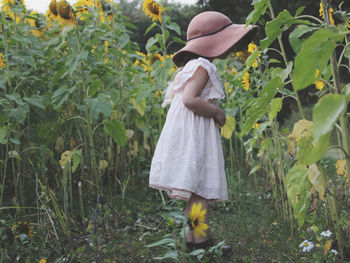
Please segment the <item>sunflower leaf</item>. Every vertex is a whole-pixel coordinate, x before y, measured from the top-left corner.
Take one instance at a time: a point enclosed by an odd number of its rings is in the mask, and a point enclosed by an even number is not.
[[[315,74],[317,69],[321,72],[323,72],[323,70],[327,65],[331,55],[336,47],[338,41],[342,40],[344,37],[344,35],[336,33],[324,28],[320,28],[307,39],[303,43],[300,51],[297,55],[295,59],[293,74],[293,81],[295,90],[301,90],[305,88],[314,82],[316,78]]]
[[[178,260],[178,255],[177,251],[169,250],[165,255],[158,257],[153,257],[153,259],[161,260],[166,259],[171,259]]]
[[[129,35],[126,33],[124,33],[120,35],[118,39],[118,44],[120,48],[124,48],[129,41],[130,39]]]
[[[282,109],[282,106],[283,98],[274,98],[271,103],[270,105],[271,107],[270,106],[270,111],[268,115],[269,116],[269,120],[272,122],[275,117],[276,117],[278,112]]]
[[[146,30],[144,35],[146,36],[150,30],[156,26],[157,25],[154,21]]]
[[[252,128],[253,124],[264,114],[267,112],[268,108],[269,107],[267,107],[276,94],[278,90],[283,84],[281,78],[277,77],[272,78],[263,89],[261,93],[261,96],[253,101],[250,105],[249,109],[247,111],[247,119],[242,130],[241,135],[247,134]]]
[[[306,41],[302,39],[300,39],[303,35],[312,31],[316,30],[316,28],[304,25],[298,25],[289,35],[289,41],[295,53],[298,54],[300,51],[303,41]]]
[[[163,238],[163,239],[153,243],[146,245],[144,246],[148,248],[154,247],[166,245],[173,243],[175,243],[175,239],[171,238]]]
[[[333,94],[329,94],[322,97],[314,107],[313,110],[313,133],[316,143],[318,143],[319,139],[324,135],[332,131],[335,124],[339,118],[346,108],[346,97],[343,95]]]
[[[253,6],[254,4],[254,8],[252,12],[247,16],[246,21],[246,25],[251,24],[256,24],[260,17],[261,16],[265,14],[266,10],[268,7],[269,0],[254,0],[252,3]]]
[[[34,106],[35,106],[44,110],[47,105],[46,101],[44,97],[37,94],[36,94],[31,97],[24,97],[23,100]]]
[[[152,37],[150,38],[149,38],[147,42],[146,47],[145,47],[148,53],[151,53],[155,48],[156,50],[155,44],[159,41],[156,38]]]
[[[310,194],[311,184],[308,178],[308,171],[305,165],[295,165],[288,173],[286,177],[286,187],[288,199],[292,206],[294,215],[297,219],[299,228],[303,227],[308,210],[310,199]]]
[[[174,22],[171,22],[165,26],[171,30],[175,31],[178,35],[181,35],[181,31],[179,26],[178,24]]]
[[[103,122],[105,131],[113,138],[113,140],[121,146],[123,147],[126,146],[127,139],[125,126],[124,125],[123,123],[115,120],[111,120],[110,122],[105,121]]]

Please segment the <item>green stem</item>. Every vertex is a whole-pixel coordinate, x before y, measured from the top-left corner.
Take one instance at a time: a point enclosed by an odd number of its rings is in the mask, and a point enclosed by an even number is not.
[[[347,153],[346,157],[347,157],[350,152],[350,148],[349,129],[347,121],[347,115],[345,111],[344,113],[339,119],[342,132],[342,145],[345,150],[346,154]],[[336,89],[339,94],[342,94],[342,90],[340,80],[339,70],[335,51],[333,51],[333,52],[330,59],[331,65],[334,84],[334,85]],[[322,4],[324,11],[324,18],[328,28],[331,29],[330,19],[329,12],[329,7],[327,1],[328,0],[322,0]],[[346,158],[346,163],[347,177],[350,181],[350,159]]]
[[[316,17],[308,15],[299,15],[301,16],[297,16],[296,19],[308,18],[312,19],[316,21],[320,24],[324,23],[321,21],[323,20],[321,20]]]
[[[336,234],[336,238],[338,243],[339,249],[341,256],[343,251],[343,246],[340,226],[339,225],[339,218],[336,201],[333,188],[329,188],[331,195],[326,197],[328,201]],[[345,151],[347,156],[350,151],[349,130],[347,123],[347,118],[345,112],[339,119],[342,133],[342,147]],[[339,70],[335,50],[333,52],[330,59],[332,71],[334,85],[337,93],[342,94],[342,90],[340,82]],[[331,30],[330,18],[329,13],[329,6],[327,0],[321,0],[324,12],[324,20],[329,30]],[[346,164],[347,178],[350,179],[350,159],[346,157]]]
[[[162,21],[161,23],[162,38],[163,44],[163,53],[164,59],[165,59],[167,52],[166,44],[165,33],[165,29],[164,24]]]
[[[284,184],[285,186],[285,181],[283,167],[283,161],[281,156],[280,151],[279,137],[277,133],[277,130],[275,122],[273,122],[271,127],[272,129],[273,140],[274,142],[275,148],[277,152],[277,167],[278,171],[277,172],[279,180],[280,186],[280,191],[282,203],[284,219],[286,217],[287,211],[287,206],[286,201],[284,197],[285,193]]]
[[[328,148],[327,147],[327,151],[335,148],[339,149],[344,155],[346,159],[350,158],[350,156],[346,150],[342,147],[338,145],[333,145],[335,146],[332,146]],[[337,135],[338,139],[339,139],[339,133],[337,129]],[[341,140],[337,140],[339,141],[337,142],[341,143]]]
[[[333,187],[327,187],[327,178],[324,170],[321,164],[318,161],[317,166],[317,167],[320,173],[318,181],[322,186],[324,189],[328,189],[330,193],[326,195],[327,201],[327,205],[329,209],[334,226],[336,238],[338,243],[338,249],[341,255],[342,255],[343,247],[342,238],[339,223],[338,225],[339,219],[339,215],[337,205],[337,201],[334,194],[334,190]]]
[[[84,204],[83,199],[82,188],[81,184],[82,185],[81,181],[79,181],[78,184],[79,199],[80,203],[80,208],[82,220],[83,223],[85,219],[84,208]]]
[[[5,24],[4,19],[4,18],[1,12],[0,11],[1,23],[1,29],[3,37],[4,48],[5,50],[5,62],[8,63],[9,61],[8,43],[5,29],[4,24]],[[8,78],[8,84],[11,90],[12,90],[12,84],[10,76],[10,70],[8,64],[6,67],[6,71]],[[8,94],[7,88],[5,91],[5,94]]]
[[[87,130],[89,143],[91,154],[91,165],[92,177],[96,185],[96,186],[100,187],[99,182],[97,170],[96,154],[95,149],[93,135],[92,125],[92,121],[88,110],[86,112]],[[82,79],[83,91],[85,96],[88,97],[89,95],[89,89],[87,84],[86,83],[86,79],[85,75],[83,62],[81,62],[81,66],[80,68]],[[77,42],[77,46],[78,54],[80,55],[82,48],[81,50],[81,45],[78,27],[78,20],[75,29],[75,33]]]
[[[1,186],[0,201],[0,206],[2,206],[3,202],[3,198],[4,186],[6,181],[6,177],[7,171],[6,173],[7,167],[8,156],[7,155],[9,147],[9,143],[7,141],[5,148],[5,156],[3,175]]]
[[[288,61],[287,56],[282,39],[281,34],[279,34],[277,38],[282,54],[285,65],[286,66],[288,65]],[[297,91],[295,89],[293,82],[292,82],[292,86],[295,94],[298,107],[301,115],[303,119],[305,119],[305,115],[301,104],[300,98]],[[269,2],[269,8],[273,21],[275,18],[275,17],[272,5],[270,1]],[[293,78],[290,72],[289,74],[289,78],[292,80]]]

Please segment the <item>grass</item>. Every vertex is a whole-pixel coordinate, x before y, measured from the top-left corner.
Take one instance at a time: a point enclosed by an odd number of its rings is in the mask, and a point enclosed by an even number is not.
[[[233,247],[234,253],[226,258],[219,255],[204,254],[201,262],[296,262],[297,249],[298,241],[294,240],[285,221],[280,218],[276,218],[272,203],[270,192],[265,193],[259,186],[248,183],[241,186],[239,191],[232,200],[222,203],[210,203],[210,225],[213,237],[217,243],[223,241]],[[183,226],[181,222],[172,227],[167,226],[167,213],[181,213],[185,202],[168,200],[167,205],[162,205],[158,192],[147,188],[147,186],[141,186],[142,190],[131,189],[127,192],[123,210],[119,212],[116,236],[113,241],[114,249],[105,249],[106,253],[99,253],[98,257],[113,260],[117,262],[154,262],[153,257],[163,255],[169,250],[165,246],[145,248],[145,245],[161,240],[166,235],[170,233],[178,239],[175,245],[178,253],[189,262],[197,262],[196,257],[189,257],[182,245],[182,239],[179,234]],[[111,255],[112,250],[114,255],[119,255],[115,258]]]
[[[286,220],[276,215],[271,197],[271,193],[265,189],[267,184],[266,179],[256,174],[245,178],[238,184],[234,186],[235,191],[229,201],[222,203],[210,203],[210,227],[212,231],[212,235],[216,243],[223,242],[233,247],[233,254],[225,258],[219,253],[203,251],[199,254],[202,258],[198,261],[197,256],[191,256],[184,247],[184,243],[180,233],[183,228],[183,221],[181,217],[185,202],[166,199],[166,205],[162,204],[159,192],[148,187],[147,183],[132,185],[126,192],[124,201],[119,195],[110,198],[102,198],[95,208],[90,210],[88,218],[83,222],[68,220],[71,237],[64,237],[63,233],[59,233],[59,242],[55,238],[49,224],[45,225],[25,245],[18,239],[15,245],[7,246],[7,254],[11,254],[11,260],[2,262],[39,262],[40,258],[46,257],[48,262],[141,262],[155,262],[154,257],[163,255],[170,251],[177,253],[180,262],[284,262],[308,262],[302,259],[305,253],[301,253],[298,247],[302,240],[293,236]],[[174,243],[151,247],[145,246],[163,239],[166,237],[175,238]],[[21,257],[19,261],[12,261],[19,253]],[[174,218],[174,224],[169,224],[170,218]],[[175,262],[169,259],[160,262]],[[39,229],[33,224],[34,232]],[[24,261],[29,257],[31,261]]]

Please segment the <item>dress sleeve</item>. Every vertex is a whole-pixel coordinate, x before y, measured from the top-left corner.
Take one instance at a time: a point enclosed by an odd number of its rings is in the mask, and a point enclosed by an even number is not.
[[[200,57],[200,58],[189,61],[177,75],[173,81],[169,83],[168,87],[165,92],[165,99],[162,105],[163,107],[167,104],[169,104],[176,93],[184,88],[185,85],[188,81],[193,75],[200,66],[204,68],[208,72],[209,80],[212,84],[212,86],[207,98],[208,99],[224,98],[225,96],[222,87],[220,79],[215,65],[208,60]]]

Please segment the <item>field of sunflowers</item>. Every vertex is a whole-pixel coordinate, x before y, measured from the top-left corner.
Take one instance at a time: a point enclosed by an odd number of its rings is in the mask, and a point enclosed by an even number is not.
[[[78,0],[73,6],[64,0],[51,0],[46,14],[29,11],[23,0],[1,0],[0,8],[0,262],[175,262],[350,262],[350,135],[349,131],[350,71],[350,11],[324,0],[319,3],[319,17],[306,14],[302,5],[293,13],[287,9],[275,14],[271,0],[253,0],[246,24],[259,24],[261,38],[250,43],[246,51],[236,53],[225,60],[214,60],[220,73],[226,96],[220,103],[228,118],[221,131],[230,201],[211,205],[210,226],[213,231],[215,245],[208,249],[186,250],[183,237],[187,219],[183,215],[184,202],[169,199],[165,193],[148,188],[148,175],[152,156],[166,116],[167,107],[162,107],[164,90],[176,71],[169,51],[174,43],[184,44],[179,25],[168,15],[166,1],[143,0],[139,6],[151,22],[144,34],[147,43],[143,48],[131,40],[131,33],[137,29],[115,0]],[[296,109],[283,124],[277,116],[287,101],[292,101]],[[306,106],[300,101],[306,91],[316,97],[314,104]],[[225,258],[220,248],[225,244],[233,246],[233,254]],[[286,55],[287,42],[295,55],[291,58]]]

